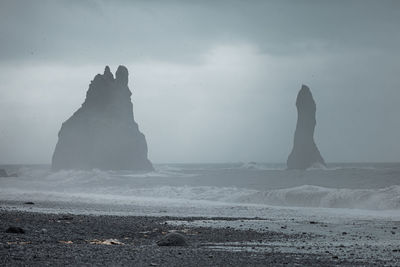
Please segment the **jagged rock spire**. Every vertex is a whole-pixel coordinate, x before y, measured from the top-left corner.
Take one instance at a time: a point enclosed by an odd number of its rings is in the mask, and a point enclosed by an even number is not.
[[[104,72],[104,74],[103,75],[105,79],[114,80],[113,74],[111,72],[109,66],[106,66]]]
[[[128,87],[128,72],[127,68],[123,66],[119,66],[114,79],[109,67],[106,66],[103,74],[97,74],[91,83],[87,92],[85,101],[82,105],[68,120],[64,122],[59,133],[59,138],[52,159],[52,170],[69,169],[92,169],[94,168],[108,170],[153,170],[152,164],[147,157],[147,143],[144,135],[139,131],[138,126],[134,119],[131,98],[131,92]]]
[[[119,66],[116,72],[116,81],[122,85],[125,86],[129,85],[128,84],[128,69],[124,66]]]

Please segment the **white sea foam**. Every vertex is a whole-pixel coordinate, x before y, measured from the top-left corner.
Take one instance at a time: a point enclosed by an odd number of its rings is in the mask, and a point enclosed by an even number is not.
[[[241,169],[254,170],[258,170],[265,171],[270,170],[284,170],[286,167],[282,164],[268,164],[253,162],[242,163],[238,168]]]
[[[296,207],[335,208],[374,210],[400,210],[400,187],[397,183],[397,173],[384,171],[376,174],[382,176],[370,181],[383,181],[380,186],[375,184],[373,188],[367,188],[361,189],[346,187],[346,181],[349,186],[357,185],[364,179],[365,171],[359,173],[353,169],[334,176],[329,172],[309,171],[311,172],[271,171],[270,181],[263,176],[269,173],[261,170],[258,175],[257,170],[248,170],[249,178],[232,177],[236,172],[232,169],[207,169],[203,172],[199,172],[199,168],[192,172],[187,169],[175,167],[164,166],[156,171],[148,173],[141,173],[92,170],[93,171],[67,171],[51,172],[46,169],[35,169],[23,168],[19,170],[19,178],[1,178],[0,183],[0,200],[53,201],[97,203],[109,203],[121,205],[156,205],[163,206],[170,205],[195,206],[201,204],[202,206],[223,205],[250,205]],[[332,186],[308,185],[295,185],[299,181],[314,181],[331,183],[333,178],[344,188],[336,188]],[[275,188],[269,188],[272,182],[276,183]],[[239,175],[246,175],[245,170],[241,170]],[[326,175],[319,178],[312,175]],[[287,185],[283,187],[277,180]]]
[[[273,190],[251,194],[241,198],[239,202],[266,204],[272,205],[283,206],[312,207],[341,208],[374,209],[375,210],[400,209],[400,186],[395,185],[380,189],[342,189],[321,187],[319,186],[305,185],[303,186],[295,187],[277,190]]]

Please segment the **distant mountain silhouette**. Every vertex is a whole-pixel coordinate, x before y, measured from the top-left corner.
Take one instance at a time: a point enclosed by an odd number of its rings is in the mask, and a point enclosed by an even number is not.
[[[296,102],[298,117],[294,140],[294,145],[292,151],[287,160],[287,169],[306,169],[312,166],[313,164],[318,163],[326,166],[325,162],[320,153],[314,141],[314,131],[316,123],[316,105],[310,90],[306,85],[302,85],[302,87],[298,94]]]
[[[96,168],[106,170],[131,170],[146,171],[153,170],[152,164],[147,157],[148,150],[145,136],[139,131],[138,126],[134,119],[131,98],[131,92],[128,87],[128,72],[127,68],[123,66],[119,66],[114,77],[107,65],[103,75],[97,74],[91,83],[87,92],[85,101],[82,105],[68,120],[64,122],[58,135],[59,138],[52,159],[52,170],[69,169],[91,169]]]

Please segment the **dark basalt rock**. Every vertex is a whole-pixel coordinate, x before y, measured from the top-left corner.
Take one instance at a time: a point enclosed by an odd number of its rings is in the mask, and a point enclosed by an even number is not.
[[[91,83],[87,92],[85,101],[82,105],[68,120],[64,122],[58,135],[59,139],[54,152],[52,160],[52,170],[71,169],[82,169],[125,170],[150,171],[153,167],[147,156],[148,151],[145,136],[139,131],[138,126],[134,119],[131,98],[131,92],[128,86],[128,72],[127,68],[119,65],[115,80],[107,65],[103,75],[97,74]]]
[[[24,229],[20,228],[21,227],[12,226],[10,227],[6,230],[6,233],[10,233],[23,234],[25,233]]]
[[[182,234],[176,233],[170,233],[166,235],[163,238],[157,242],[157,245],[160,246],[188,246],[188,244],[185,238]]]
[[[326,166],[325,162],[320,153],[314,141],[314,131],[316,123],[316,105],[310,90],[306,85],[302,85],[302,88],[298,94],[296,104],[298,113],[298,117],[294,140],[294,144],[293,149],[287,160],[287,169],[305,169],[309,168],[315,164],[321,164]]]
[[[3,169],[0,169],[0,177],[8,177],[8,176],[7,172]]]

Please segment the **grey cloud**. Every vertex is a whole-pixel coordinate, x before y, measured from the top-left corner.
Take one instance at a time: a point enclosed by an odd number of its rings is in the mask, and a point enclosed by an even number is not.
[[[397,24],[400,10],[398,1],[360,1],[254,1],[250,3],[244,1],[112,1],[3,1],[1,5],[0,32],[2,47],[0,54],[2,60],[54,61],[61,60],[73,63],[89,61],[106,62],[120,62],[128,59],[132,61],[153,59],[184,62],[188,64],[197,62],[202,54],[216,44],[223,43],[252,43],[258,46],[261,52],[273,54],[304,53],[315,50],[330,51],[349,49],[356,49],[360,46],[384,49],[393,49],[400,44],[400,39],[397,33]]]

